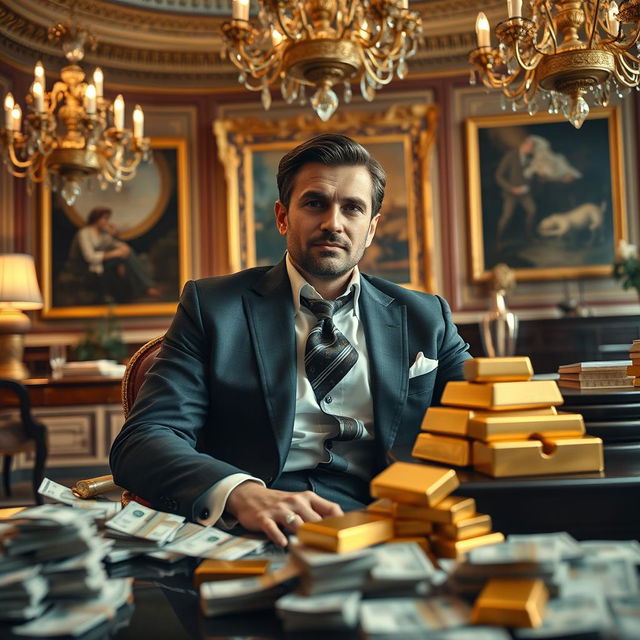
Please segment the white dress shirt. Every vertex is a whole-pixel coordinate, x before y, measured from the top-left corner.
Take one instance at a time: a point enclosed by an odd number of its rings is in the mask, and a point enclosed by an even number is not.
[[[345,458],[349,463],[349,472],[368,480],[373,459],[373,409],[370,386],[369,360],[363,326],[359,316],[360,274],[356,266],[345,292],[354,289],[353,305],[346,305],[333,316],[333,322],[355,348],[358,353],[358,360],[339,383],[318,403],[305,371],[304,362],[306,340],[317,319],[314,314],[300,303],[301,296],[309,298],[323,298],[297,270],[286,254],[286,266],[292,291],[295,321],[297,360],[296,406],[291,446],[283,468],[285,472],[315,468],[319,463],[329,461],[324,441],[338,434],[338,422],[330,415],[338,415],[357,418],[365,424],[365,434],[360,441],[333,441],[332,452]],[[222,516],[229,494],[240,484],[246,481],[255,481],[265,486],[263,481],[248,474],[239,473],[228,476],[212,486],[205,498],[205,503],[209,511],[209,518],[198,521],[205,525],[216,523],[225,527],[233,526],[236,522]]]

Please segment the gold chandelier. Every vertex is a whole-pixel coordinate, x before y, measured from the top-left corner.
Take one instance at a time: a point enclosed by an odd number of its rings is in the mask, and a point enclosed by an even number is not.
[[[404,78],[408,71],[406,60],[415,54],[422,32],[421,15],[408,9],[408,0],[258,0],[259,8],[257,26],[249,21],[249,0],[233,0],[231,21],[224,24],[222,28],[229,60],[240,70],[239,82],[249,90],[260,91],[264,108],[269,109],[271,102],[270,86],[280,82],[282,95],[288,105],[296,101],[306,103],[305,86],[315,87],[315,91],[310,99],[313,108],[322,120],[327,121],[338,107],[338,99],[333,87],[344,84],[343,99],[346,104],[352,97],[351,81],[359,81],[364,100],[373,101],[376,90],[390,83],[394,76]]]
[[[497,49],[491,46],[488,19],[481,12],[476,23],[478,47],[469,54],[469,59],[478,71],[484,86],[503,90],[503,110],[511,103],[512,110],[525,109],[532,115],[542,108],[553,114],[562,113],[576,128],[580,128],[589,113],[589,103],[595,106],[607,106],[613,92],[621,99],[640,83],[640,60],[636,51],[640,34],[640,0],[623,0],[618,8],[617,2],[605,0],[530,0],[530,17],[523,16],[522,0],[508,0],[508,18],[496,26],[495,33],[499,43]],[[476,73],[472,70],[471,83],[475,84]]]
[[[72,205],[81,193],[81,180],[95,176],[103,189],[112,183],[118,192],[125,182],[134,178],[139,161],[149,159],[149,139],[144,137],[144,113],[138,105],[133,112],[133,131],[124,128],[125,105],[122,95],[118,95],[112,104],[103,97],[103,73],[99,67],[95,69],[91,83],[85,82],[85,73],[78,64],[84,57],[85,46],[95,47],[95,40],[87,30],[73,25],[58,24],[50,29],[49,38],[60,42],[69,64],[61,69],[61,79],[55,82],[51,90],[47,93],[45,70],[41,62],[35,64],[34,79],[26,99],[28,110],[23,128],[22,110],[10,93],[4,98],[5,128],[0,131],[0,144],[4,161],[12,175],[27,178],[37,183],[49,180],[53,189],[58,190],[68,205]]]

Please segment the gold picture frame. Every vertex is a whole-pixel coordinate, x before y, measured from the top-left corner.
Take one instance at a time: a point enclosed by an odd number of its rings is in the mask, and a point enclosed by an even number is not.
[[[118,192],[111,186],[103,192],[96,185],[83,184],[83,193],[73,205],[68,207],[48,186],[43,185],[40,192],[41,232],[40,270],[43,287],[43,318],[83,318],[104,316],[110,309],[117,316],[158,316],[174,314],[181,287],[189,277],[190,266],[189,245],[189,218],[190,214],[186,139],[182,137],[151,138],[153,162],[139,164],[136,177]],[[112,209],[111,221],[117,240],[128,244],[131,250],[128,260],[109,265],[112,280],[106,285],[107,261],[92,269],[79,249],[79,231],[86,223],[89,212],[96,206]],[[143,278],[134,284],[129,270],[139,270]]]
[[[234,271],[264,264],[273,264],[282,257],[285,242],[278,236],[273,215],[273,204],[277,197],[276,176],[278,159],[303,140],[324,132],[341,133],[352,137],[369,149],[386,170],[388,181],[376,237],[361,263],[363,272],[382,277],[417,290],[432,291],[436,288],[431,264],[433,252],[432,194],[429,178],[429,162],[436,131],[437,111],[435,107],[425,104],[398,104],[382,112],[347,109],[337,112],[327,124],[308,114],[270,119],[253,117],[221,119],[213,123],[220,159],[224,167],[227,184],[227,213],[230,268]]]
[[[492,267],[503,261],[514,269],[518,280],[542,280],[610,276],[615,247],[618,241],[627,237],[623,175],[621,116],[619,108],[595,109],[578,131],[560,115],[508,114],[467,118],[465,125],[469,248],[471,278],[475,283],[489,279]]]

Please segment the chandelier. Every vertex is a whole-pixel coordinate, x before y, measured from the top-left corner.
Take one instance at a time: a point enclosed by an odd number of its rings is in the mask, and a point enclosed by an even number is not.
[[[608,0],[530,0],[530,17],[523,16],[522,0],[508,0],[508,18],[496,26],[497,48],[491,47],[489,23],[484,13],[479,13],[476,25],[478,47],[469,54],[469,60],[476,68],[485,87],[502,89],[504,110],[510,102],[512,110],[525,109],[532,115],[542,108],[553,114],[562,113],[576,128],[580,128],[589,113],[589,103],[595,106],[608,106],[612,93],[623,99],[640,81],[640,61],[637,50],[640,33],[640,0],[623,0],[620,5]],[[477,73],[473,70],[470,82],[475,85]]]
[[[95,48],[95,40],[87,30],[73,25],[58,24],[50,29],[49,38],[60,42],[68,64],[60,72],[61,77],[47,93],[45,69],[40,61],[35,65],[34,80],[26,97],[27,114],[24,120],[21,108],[10,92],[4,99],[5,128],[0,131],[0,144],[4,162],[10,173],[16,177],[25,177],[36,183],[48,180],[54,190],[58,190],[70,207],[81,193],[81,183],[85,178],[96,177],[103,190],[112,183],[118,192],[125,182],[134,178],[139,161],[149,159],[149,139],[144,137],[144,113],[138,105],[133,112],[133,133],[124,127],[125,104],[122,95],[118,95],[112,104],[103,97],[103,73],[99,67],[95,69],[91,83],[85,82],[85,73],[78,64],[84,57],[85,46]]]
[[[317,115],[326,122],[338,108],[338,97],[333,88],[343,83],[343,101],[349,103],[352,95],[351,82],[359,82],[364,100],[372,101],[377,90],[390,83],[394,76],[404,78],[408,71],[406,60],[415,54],[422,32],[421,15],[408,9],[408,0],[258,0],[259,8],[257,26],[249,21],[249,0],[232,0],[232,21],[224,23],[222,29],[229,59],[240,70],[239,82],[249,90],[260,91],[263,107],[269,109],[271,102],[270,86],[280,82],[282,96],[288,104],[306,102],[306,86],[316,89],[309,100]]]

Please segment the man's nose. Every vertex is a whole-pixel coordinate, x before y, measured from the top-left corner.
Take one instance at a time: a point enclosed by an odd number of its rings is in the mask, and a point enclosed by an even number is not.
[[[334,232],[338,231],[342,231],[343,227],[342,213],[339,204],[335,203],[328,207],[323,218],[321,226],[322,229]]]

